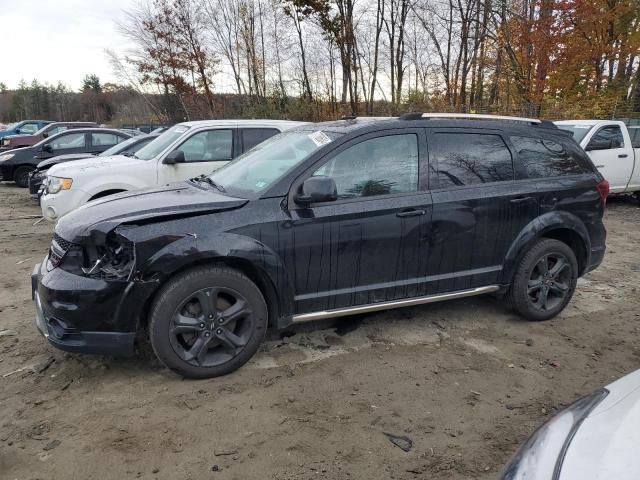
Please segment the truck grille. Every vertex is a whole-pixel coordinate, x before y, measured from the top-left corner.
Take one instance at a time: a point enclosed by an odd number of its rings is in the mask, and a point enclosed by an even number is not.
[[[73,245],[71,242],[69,242],[58,235],[54,234],[51,245],[49,253],[49,260],[54,268],[58,266],[68,251]]]

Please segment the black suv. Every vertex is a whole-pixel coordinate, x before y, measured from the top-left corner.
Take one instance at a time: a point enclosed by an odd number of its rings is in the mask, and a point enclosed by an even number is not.
[[[493,292],[529,320],[546,320],[558,314],[571,299],[578,277],[600,265],[605,251],[605,231],[602,221],[608,185],[570,135],[549,123],[526,119],[450,119],[443,115],[410,114],[390,120],[353,119],[308,125],[274,136],[213,174],[160,188],[124,193],[89,204],[59,219],[49,253],[32,275],[38,327],[53,345],[69,351],[109,354],[132,354],[137,333],[147,334],[157,356],[166,366],[187,377],[201,378],[227,374],[244,364],[256,352],[268,327],[285,328],[294,323],[451,299]]]

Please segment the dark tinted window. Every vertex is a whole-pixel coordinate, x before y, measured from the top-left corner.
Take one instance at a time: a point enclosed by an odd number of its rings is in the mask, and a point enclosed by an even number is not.
[[[432,184],[432,188],[444,188],[452,186],[459,186],[501,181],[508,181],[514,179],[513,165],[510,151],[500,136],[488,134],[462,133],[435,133],[430,147],[432,172],[435,171],[435,180]]]
[[[518,160],[523,164],[525,173],[528,178],[535,178],[559,176],[563,175],[584,173],[589,170],[586,165],[574,155],[567,151],[562,144],[549,139],[515,136],[509,137],[514,146],[518,155]]]
[[[248,151],[256,145],[275,135],[279,133],[278,129],[266,128],[248,128],[241,131],[242,139],[243,151]]]
[[[589,149],[589,146],[596,145],[610,145],[609,149],[610,148],[622,148],[624,145],[623,135],[619,126],[609,126],[601,128],[590,140],[586,148]]]
[[[354,145],[339,153],[316,171],[313,175],[323,175],[332,177],[336,182],[338,198],[343,199],[399,193],[415,192],[418,188],[418,148],[417,137],[414,133],[373,138]]]

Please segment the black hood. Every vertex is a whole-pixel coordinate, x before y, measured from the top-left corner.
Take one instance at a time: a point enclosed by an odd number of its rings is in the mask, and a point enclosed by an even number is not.
[[[188,182],[181,182],[153,188],[121,193],[91,202],[63,216],[56,225],[56,233],[66,240],[76,243],[82,243],[90,239],[92,243],[103,243],[106,235],[119,225],[126,224],[151,223],[168,219],[240,208],[249,200],[226,196],[212,187],[199,188]]]
[[[78,153],[74,154],[59,155],[45,160],[37,164],[37,169],[44,170],[50,168],[51,166],[69,161],[85,159],[94,157],[95,155],[88,153]]]

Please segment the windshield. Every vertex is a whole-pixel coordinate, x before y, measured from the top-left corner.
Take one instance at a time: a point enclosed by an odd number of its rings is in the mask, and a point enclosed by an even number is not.
[[[209,177],[232,195],[243,196],[250,196],[261,192],[265,190],[286,173],[304,160],[314,152],[342,135],[334,132],[312,131],[292,131],[279,134],[263,142],[213,173]]]
[[[574,140],[579,144],[593,126],[592,125],[574,124],[557,124],[558,128],[572,133]]]
[[[149,160],[156,157],[170,145],[174,142],[190,128],[184,125],[178,125],[166,131],[138,151],[134,156],[135,158],[143,160]]]

